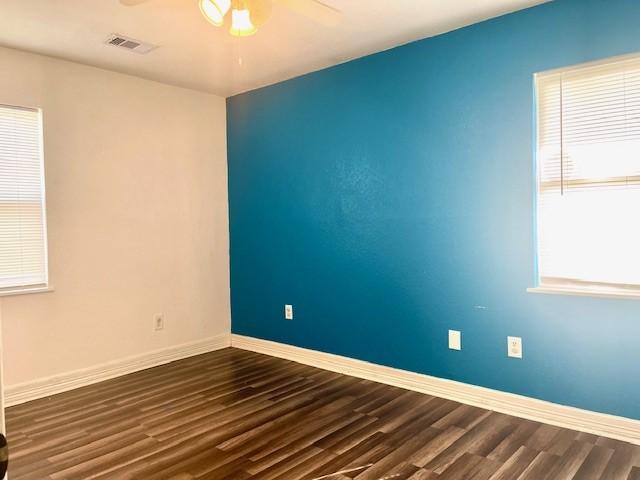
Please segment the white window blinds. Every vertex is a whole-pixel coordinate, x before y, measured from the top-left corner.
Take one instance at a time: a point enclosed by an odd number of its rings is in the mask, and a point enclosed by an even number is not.
[[[17,287],[44,285],[47,281],[46,235],[45,229],[43,163],[41,125],[41,116],[39,110],[4,106],[0,105],[0,289],[11,289]]]
[[[640,286],[640,59],[636,57],[536,75],[538,126],[537,153],[538,175],[537,215],[538,233],[538,269],[541,286],[557,286],[637,290]]]

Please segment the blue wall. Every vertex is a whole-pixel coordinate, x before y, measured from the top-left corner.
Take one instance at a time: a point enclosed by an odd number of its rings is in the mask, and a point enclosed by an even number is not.
[[[228,99],[228,131],[232,313],[233,332],[328,352],[574,406],[640,419],[640,301],[528,294],[524,290],[534,284],[533,175],[533,73],[610,56],[640,51],[640,0],[559,0],[550,3],[364,58]],[[506,335],[523,336],[524,360],[506,357]],[[447,349],[447,329],[463,331],[463,351],[455,352]],[[283,320],[283,304],[294,304],[295,321]]]

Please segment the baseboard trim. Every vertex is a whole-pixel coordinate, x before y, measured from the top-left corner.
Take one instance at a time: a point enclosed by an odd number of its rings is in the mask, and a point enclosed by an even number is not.
[[[225,348],[230,346],[230,334],[227,333],[196,341],[161,349],[83,369],[39,379],[21,384],[12,385],[5,387],[5,406],[12,406],[92,384],[181,359]]]
[[[475,406],[523,418],[616,439],[640,445],[640,421],[622,417],[580,409],[509,393],[371,363],[346,357],[255,338],[233,334],[231,340],[233,347],[273,356],[348,375],[440,397]]]

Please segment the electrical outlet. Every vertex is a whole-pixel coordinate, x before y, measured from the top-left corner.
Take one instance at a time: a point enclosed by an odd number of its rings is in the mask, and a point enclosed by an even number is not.
[[[286,304],[285,307],[284,312],[285,310],[285,319],[288,320],[293,320],[293,307],[294,306]]]
[[[163,330],[164,326],[164,318],[163,314],[156,314],[154,317],[154,327],[156,331]]]
[[[449,330],[449,349],[456,350],[461,350],[461,331]]]
[[[508,356],[513,358],[517,358],[521,359],[523,355],[522,352],[522,341],[521,337],[516,337],[508,336]]]

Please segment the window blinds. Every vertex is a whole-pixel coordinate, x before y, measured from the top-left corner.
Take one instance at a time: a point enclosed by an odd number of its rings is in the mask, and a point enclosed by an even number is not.
[[[538,175],[537,215],[538,227],[538,267],[541,284],[596,284],[640,289],[640,58],[635,57],[596,65],[592,65],[536,75],[538,126],[537,153]]]
[[[47,284],[46,234],[45,229],[43,168],[41,133],[41,118],[39,110],[4,106],[0,105],[0,289],[40,285]]]

